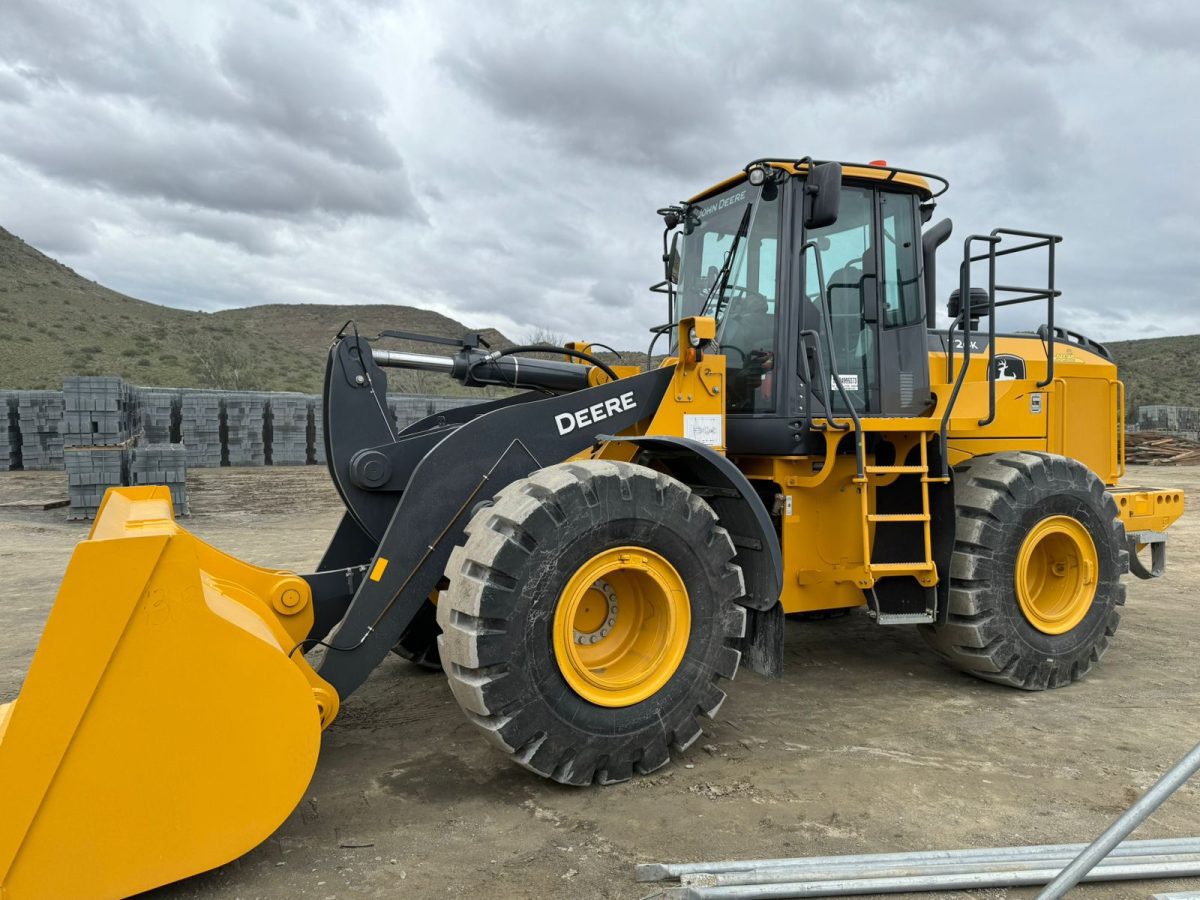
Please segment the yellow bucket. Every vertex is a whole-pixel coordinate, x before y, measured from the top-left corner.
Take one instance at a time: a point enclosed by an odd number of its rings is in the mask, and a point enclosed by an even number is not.
[[[337,713],[337,695],[293,648],[305,638],[314,618],[308,584],[293,574],[254,567],[215,550],[175,524],[167,487],[110,489],[89,535],[75,550],[17,701],[0,707],[0,898],[126,896],[219,866],[249,851],[272,833],[299,803],[315,769],[322,729]]]

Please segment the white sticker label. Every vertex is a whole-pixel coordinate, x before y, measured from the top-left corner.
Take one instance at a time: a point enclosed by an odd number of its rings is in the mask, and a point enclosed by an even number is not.
[[[684,414],[684,420],[683,437],[713,447],[723,446],[723,417],[719,415],[694,415]]]
[[[858,375],[854,374],[837,375],[838,380],[846,391],[858,392],[859,388]],[[830,388],[834,391],[838,391],[837,383],[831,374]]]
[[[1042,414],[1042,393],[1030,393],[1030,412],[1033,414]]]
[[[793,513],[793,496],[789,494],[785,496],[785,515],[790,517]]]

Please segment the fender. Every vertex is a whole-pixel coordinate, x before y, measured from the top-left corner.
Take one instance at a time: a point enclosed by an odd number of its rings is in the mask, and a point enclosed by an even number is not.
[[[601,441],[634,443],[640,450],[639,459],[646,458],[661,463],[668,472],[693,488],[713,506],[723,524],[730,532],[737,550],[735,561],[743,570],[747,594],[739,603],[753,610],[766,611],[777,604],[782,590],[783,570],[780,541],[772,519],[761,498],[749,480],[732,462],[706,445],[685,438],[673,436],[624,436],[600,435]]]

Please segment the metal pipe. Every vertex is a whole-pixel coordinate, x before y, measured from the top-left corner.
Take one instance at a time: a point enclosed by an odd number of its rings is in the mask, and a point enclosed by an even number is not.
[[[680,880],[686,885],[704,887],[769,884],[837,880],[852,880],[960,874],[1021,872],[1042,869],[1060,869],[1071,861],[1070,854],[1026,859],[999,859],[990,861],[960,860],[919,862],[910,864],[839,866],[824,868],[800,867],[769,867],[754,871],[708,874],[683,875]],[[1171,852],[1117,856],[1111,864],[1142,865],[1187,862],[1200,863],[1200,849],[1189,852]]]
[[[376,364],[382,367],[403,368],[446,373],[450,373],[454,367],[454,361],[452,357],[438,355],[413,353],[372,348],[372,355]]]
[[[1037,900],[1059,900],[1130,833],[1139,825],[1185,782],[1200,769],[1200,742],[1188,754],[1162,776],[1147,792],[1124,813],[1102,834],[1082,851],[1039,895]]]
[[[850,866],[965,861],[1011,860],[1074,856],[1086,848],[1088,844],[1035,845],[922,851],[749,860],[728,860],[692,863],[661,863],[641,864],[636,867],[636,880],[640,882],[664,881],[687,874],[706,873],[745,872],[774,867],[800,867],[823,868],[838,865]],[[1200,853],[1200,837],[1124,841],[1112,852],[1112,856],[1146,855],[1153,853]]]
[[[1038,885],[1052,880],[1059,871],[1056,867],[1015,872],[923,875],[918,877],[850,879],[769,884],[708,887],[686,886],[665,891],[665,896],[687,900],[784,900],[788,898],[831,897],[944,890],[961,890]],[[1081,880],[1087,882],[1189,877],[1200,875],[1200,860],[1165,863],[1141,864],[1106,864],[1097,867],[1083,876]]]

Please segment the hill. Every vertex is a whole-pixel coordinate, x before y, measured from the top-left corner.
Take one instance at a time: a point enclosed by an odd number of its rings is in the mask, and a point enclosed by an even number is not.
[[[1161,404],[1200,407],[1200,335],[1181,336],[1115,342],[1107,344],[1117,363],[1120,375],[1126,386],[1127,413],[1131,415],[1137,406]]]
[[[481,330],[494,347],[512,344],[495,329],[472,329],[448,317],[429,310],[397,305],[268,305],[206,313],[164,307],[118,293],[85,278],[0,227],[0,329],[6,338],[0,342],[0,388],[60,388],[66,374],[117,374],[136,384],[320,392],[327,350],[334,333],[351,318],[366,335],[392,328],[446,337],[459,337],[471,330]],[[445,393],[470,392],[447,377],[425,373],[391,372],[388,384],[408,391]],[[388,346],[418,350],[418,345],[395,342]]]

